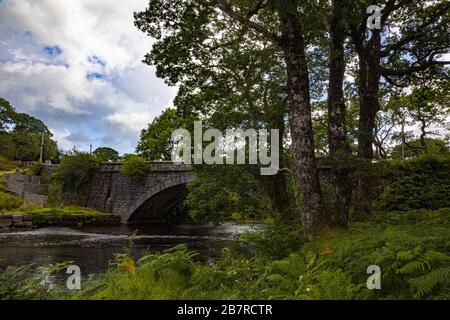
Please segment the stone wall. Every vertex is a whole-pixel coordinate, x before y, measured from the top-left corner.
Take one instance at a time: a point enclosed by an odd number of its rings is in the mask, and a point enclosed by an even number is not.
[[[171,206],[179,203],[186,195],[186,190],[178,187],[185,187],[186,183],[194,179],[195,175],[189,165],[177,165],[167,162],[151,162],[149,166],[149,172],[142,179],[137,181],[120,173],[121,163],[101,164],[99,170],[95,173],[89,193],[85,195],[70,193],[64,193],[62,197],[65,204],[70,205],[75,205],[92,208],[98,211],[119,214],[124,222],[128,222],[133,215],[143,207],[147,211],[157,211],[149,208],[148,203],[151,198],[157,199],[152,204],[160,213]],[[7,190],[20,196],[34,203],[43,205],[47,203],[48,197],[48,185],[44,183],[49,173],[47,172],[44,177],[11,174],[5,175],[7,182]],[[48,172],[55,168],[48,168]],[[161,197],[163,192],[168,193]]]
[[[24,214],[26,215],[0,215],[0,230],[3,229],[15,229],[32,228],[33,226],[33,219],[32,215],[28,215]]]
[[[87,206],[99,211],[116,213],[122,215],[122,222],[128,222],[132,215],[152,197],[157,194],[165,190],[172,192],[175,197],[180,197],[184,198],[185,194],[177,192],[173,192],[169,189],[176,186],[183,185],[195,178],[195,174],[191,171],[190,167],[163,163],[162,165],[150,164],[150,171],[140,180],[135,180],[127,176],[120,173],[120,165],[114,164],[101,166],[100,170],[95,174],[89,196]],[[172,203],[177,204],[180,199],[174,199]]]
[[[6,174],[5,178],[7,182],[7,191],[14,193],[27,200],[33,203],[40,205],[46,205],[48,198],[48,184],[41,184],[41,177],[37,176],[33,176],[20,174]]]
[[[94,216],[84,215],[77,215],[69,216],[54,214],[31,215],[23,214],[12,214],[8,215],[0,215],[0,232],[8,232],[14,229],[26,229],[47,227],[51,226],[68,227],[95,226],[116,226],[121,224],[120,216],[114,215],[98,215]]]

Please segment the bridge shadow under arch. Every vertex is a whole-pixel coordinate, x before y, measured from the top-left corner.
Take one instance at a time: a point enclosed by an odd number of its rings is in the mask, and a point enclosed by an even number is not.
[[[153,195],[139,206],[130,217],[127,222],[128,224],[145,223],[164,223],[185,220],[189,220],[188,216],[183,212],[174,212],[178,205],[182,203],[188,194],[189,192],[186,184],[179,184],[161,191]]]

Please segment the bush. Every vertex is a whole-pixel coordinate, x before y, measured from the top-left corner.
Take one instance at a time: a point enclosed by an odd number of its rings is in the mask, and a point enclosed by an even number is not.
[[[16,167],[16,163],[12,161],[9,161],[0,159],[0,171],[11,171],[15,169]]]
[[[34,273],[33,272],[31,265],[16,267],[9,267],[0,271],[0,300],[23,300],[44,299],[49,298],[49,290],[38,277],[33,277],[29,275]]]
[[[385,211],[419,209],[420,208],[434,209],[450,207],[450,157],[420,157],[420,158],[404,161],[387,161],[376,164],[375,168],[378,181],[376,191],[376,195],[374,204],[376,209]]]
[[[214,166],[195,166],[196,179],[187,185],[190,191],[185,202],[188,209],[189,216],[196,222],[203,223],[213,222],[215,223],[230,220],[263,220],[270,217],[272,213],[272,208],[270,199],[267,194],[246,166],[236,166],[218,165]]]
[[[256,232],[247,232],[240,235],[240,240],[245,244],[251,247],[257,255],[262,257],[279,259],[284,258],[293,252],[299,249],[302,243],[303,233],[299,223],[295,222],[291,222],[290,224],[286,223],[282,224],[278,223],[266,226],[263,230]]]
[[[44,167],[44,164],[41,162],[37,162],[33,164],[33,165],[30,169],[30,173],[33,175],[39,176],[41,173]]]
[[[19,208],[23,205],[23,200],[17,197],[1,192],[0,193],[0,211],[7,210],[11,210]]]
[[[75,192],[83,194],[89,192],[93,175],[99,166],[99,163],[95,156],[86,153],[78,152],[73,152],[72,154],[66,155],[62,158],[61,162],[58,168],[52,176],[53,182],[59,184],[63,192]]]
[[[63,202],[62,191],[62,187],[58,182],[54,181],[49,185],[48,195],[48,199],[47,203],[48,207],[52,209],[54,211],[63,207],[64,201]]]
[[[141,180],[149,171],[149,167],[146,160],[139,156],[135,155],[127,155],[122,163],[122,165],[120,171],[123,175],[126,175],[130,177],[135,181],[137,182]]]

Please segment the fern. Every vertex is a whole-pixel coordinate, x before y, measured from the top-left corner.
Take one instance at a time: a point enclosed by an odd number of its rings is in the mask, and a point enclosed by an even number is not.
[[[440,287],[446,290],[439,294],[442,296],[450,294],[450,267],[442,267],[434,270],[423,276],[415,278],[409,280],[412,290],[414,294],[417,298],[422,298],[430,295],[436,287]]]

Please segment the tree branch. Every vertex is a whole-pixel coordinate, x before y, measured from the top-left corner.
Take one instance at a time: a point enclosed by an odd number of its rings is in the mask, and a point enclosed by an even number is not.
[[[234,10],[230,4],[225,0],[217,0],[218,5],[220,9],[230,17],[235,20],[247,26],[261,34],[268,39],[276,42],[277,43],[281,43],[281,38],[276,34],[271,32],[265,28],[261,25],[250,20],[251,17],[259,11],[259,9],[253,10],[246,15],[245,16]]]
[[[401,48],[405,45],[412,41],[417,40],[426,35],[429,30],[425,29],[433,23],[439,19],[439,17],[450,9],[450,3],[449,3],[445,5],[440,9],[436,12],[426,21],[417,27],[415,31],[411,32],[411,34],[401,39],[397,42],[387,46],[381,51],[381,56],[384,57],[388,56],[391,52],[397,50]]]
[[[428,62],[420,65],[412,65],[406,68],[396,70],[382,67],[382,73],[383,77],[387,78],[390,76],[402,76],[410,74],[417,72],[423,71],[429,68],[434,65],[450,65],[450,61],[441,61],[429,60]]]

